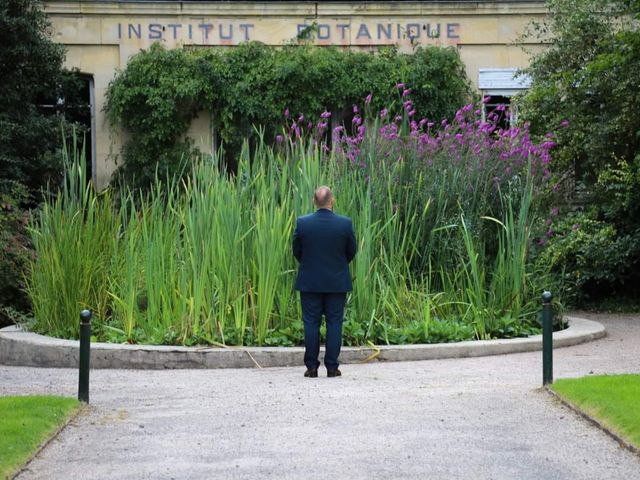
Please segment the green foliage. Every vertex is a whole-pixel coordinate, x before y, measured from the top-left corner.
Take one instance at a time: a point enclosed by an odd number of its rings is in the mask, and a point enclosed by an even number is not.
[[[162,174],[173,175],[180,172],[188,172],[187,160],[194,152],[191,142],[183,137],[192,121],[203,106],[212,101],[219,88],[210,75],[204,76],[207,68],[202,59],[178,49],[168,50],[159,44],[154,44],[148,51],[133,57],[126,68],[112,83],[106,94],[106,111],[111,122],[121,124],[132,137],[126,142],[123,153],[123,163],[117,174],[133,184],[148,185],[153,179],[157,170]]]
[[[630,163],[621,160],[616,163],[606,165],[600,171],[591,191],[592,202],[584,210],[567,213],[549,221],[550,236],[538,257],[539,264],[550,267],[564,278],[565,300],[575,305],[596,302],[608,296],[613,296],[622,298],[637,295],[640,282],[640,227],[637,222],[640,212],[640,160]]]
[[[24,290],[24,273],[32,253],[30,239],[27,230],[28,212],[24,211],[20,206],[28,201],[28,195],[25,188],[14,182],[11,195],[0,192],[0,306],[6,306],[0,310],[0,327],[12,323],[19,311],[27,311],[29,307],[29,302]]]
[[[65,99],[67,104],[75,104],[80,90],[77,75],[62,68],[65,53],[63,46],[52,41],[50,25],[39,0],[3,0],[0,4],[0,51],[2,106],[0,110],[0,325],[23,317],[28,313],[29,303],[23,291],[25,263],[31,257],[30,242],[25,230],[28,213],[25,209],[35,207],[41,199],[41,193],[49,183],[57,186],[62,176],[62,165],[59,154],[64,133],[71,122],[66,120],[64,102],[45,113],[42,104],[56,104],[57,99]]]
[[[640,228],[638,221],[640,217],[640,156],[632,162],[621,160],[616,163],[609,164],[599,172],[597,180],[593,188],[593,207],[602,220],[613,223],[625,233],[631,232]]]
[[[472,340],[476,338],[474,330],[472,326],[468,324],[450,319],[440,320],[437,319],[427,324],[416,321],[411,321],[400,327],[389,327],[385,333],[385,340],[390,344],[441,343],[446,343]]]
[[[550,224],[553,234],[540,254],[538,260],[562,275],[565,283],[567,301],[577,304],[613,295],[624,296],[638,293],[640,257],[640,227],[638,223],[640,204],[640,172],[637,162],[631,165],[620,161],[616,166],[609,166],[601,171],[594,186],[593,195],[596,201],[584,211],[569,213]]]
[[[537,31],[554,39],[548,49],[534,57],[527,71],[533,78],[533,86],[523,99],[523,119],[531,122],[532,131],[541,135],[551,129],[554,134],[554,171],[559,176],[573,173],[587,205],[584,213],[571,214],[554,227],[555,235],[547,243],[549,251],[541,255],[544,261],[551,259],[555,269],[563,272],[570,288],[572,301],[577,302],[613,294],[625,296],[634,293],[640,277],[637,266],[640,261],[639,201],[640,181],[638,166],[640,158],[640,94],[638,75],[640,68],[640,31],[637,20],[640,14],[640,4],[634,0],[549,0],[548,4],[550,12],[549,22]],[[574,229],[573,224],[580,224],[580,229]]]
[[[469,84],[466,75],[465,66],[453,49],[432,47],[419,47],[408,59],[406,78],[405,83],[412,91],[411,97],[414,102],[418,118],[426,118],[438,121],[444,118],[451,118],[457,106],[470,99]]]
[[[575,214],[567,217],[558,226],[554,237],[539,259],[544,263],[551,262],[553,270],[563,274],[566,301],[574,305],[589,301],[597,300],[607,296],[627,294],[638,290],[636,284],[640,239],[640,235],[636,234],[619,235],[615,228],[610,224],[594,220],[587,214]]]
[[[0,191],[8,193],[14,181],[29,187],[30,192],[37,195],[48,180],[60,178],[60,159],[54,154],[60,145],[61,117],[44,115],[38,108],[39,103],[67,90],[73,82],[71,77],[63,71],[64,49],[62,45],[53,42],[50,37],[50,25],[42,8],[42,3],[36,0],[4,0],[0,6],[0,64],[2,68],[0,83],[3,99],[0,115]]]
[[[633,161],[640,148],[640,119],[636,113],[640,107],[640,92],[636,73],[640,70],[640,31],[636,22],[631,19],[631,14],[638,13],[638,9],[621,0],[606,2],[598,0],[549,0],[548,5],[550,12],[548,24],[537,32],[552,36],[553,42],[545,51],[535,56],[526,72],[532,76],[533,85],[524,98],[522,113],[524,119],[531,122],[532,131],[541,135],[552,129],[556,135],[557,147],[554,154],[557,174],[575,166],[579,181],[585,181],[588,187],[595,180],[600,169],[614,158]]]
[[[360,250],[353,263],[354,291],[349,297],[344,327],[346,344],[433,342],[517,336],[534,332],[540,292],[547,279],[533,271],[527,261],[528,233],[536,214],[531,179],[513,183],[507,194],[495,188],[484,191],[498,201],[468,201],[480,192],[452,186],[451,197],[425,198],[413,195],[417,191],[436,191],[432,183],[442,181],[439,175],[418,174],[417,163],[395,161],[374,148],[365,154],[370,163],[365,168],[301,142],[280,153],[261,143],[250,157],[248,148],[243,149],[235,176],[224,173],[220,157],[198,162],[182,182],[177,176],[163,181],[158,176],[145,196],[134,190],[96,192],[85,183],[81,160],[70,161],[64,189],[43,207],[33,226],[33,239],[38,255],[31,264],[28,287],[39,331],[70,338],[77,337],[77,311],[89,307],[95,314],[95,336],[100,340],[135,343],[296,345],[303,341],[298,298],[292,290],[297,267],[289,251],[294,219],[311,208],[310,200],[315,186],[329,183],[336,194],[338,211],[353,217]],[[422,239],[441,235],[462,248],[422,250]],[[467,163],[446,162],[449,178],[462,178],[469,169]],[[456,205],[458,223],[450,224],[438,201]],[[491,253],[494,239],[499,238],[499,254]],[[420,251],[425,262],[413,262]],[[487,230],[477,227],[485,222],[492,226]],[[480,218],[490,212],[494,218]]]
[[[419,47],[412,55],[400,54],[395,49],[383,49],[377,54],[308,45],[286,45],[280,48],[271,47],[255,42],[248,42],[232,49],[166,49],[158,43],[134,56],[123,71],[112,81],[107,92],[106,111],[112,124],[122,126],[130,136],[124,149],[118,174],[132,185],[146,185],[151,184],[156,170],[174,172],[185,169],[185,160],[194,149],[184,138],[190,122],[198,112],[205,111],[210,114],[219,143],[223,145],[228,153],[225,161],[235,167],[243,139],[249,139],[252,145],[259,141],[256,129],[261,130],[267,143],[272,143],[288,109],[296,120],[301,114],[308,118],[317,118],[325,109],[334,113],[334,121],[350,120],[351,107],[370,94],[374,95],[371,108],[378,109],[399,101],[395,83],[404,82],[414,89],[416,114],[437,120],[452,116],[456,108],[469,100],[471,89],[457,51],[453,48]]]

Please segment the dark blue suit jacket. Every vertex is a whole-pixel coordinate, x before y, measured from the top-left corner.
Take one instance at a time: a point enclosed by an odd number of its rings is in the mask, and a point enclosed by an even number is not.
[[[303,292],[332,293],[347,292],[352,290],[352,284],[348,265],[355,255],[357,247],[351,219],[343,216],[338,215],[327,209],[318,209],[315,213],[304,216],[298,218],[292,244],[293,254],[300,263],[295,288]]]

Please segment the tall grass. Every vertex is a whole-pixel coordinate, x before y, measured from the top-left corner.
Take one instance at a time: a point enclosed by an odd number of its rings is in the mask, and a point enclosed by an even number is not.
[[[197,162],[188,177],[163,179],[161,173],[147,194],[128,190],[96,192],[86,180],[81,159],[67,158],[67,175],[63,189],[46,204],[32,225],[37,256],[28,275],[28,290],[34,305],[38,331],[74,339],[79,310],[88,307],[95,312],[98,338],[123,342],[182,344],[300,344],[303,338],[298,299],[293,289],[296,267],[289,245],[296,216],[312,211],[311,197],[318,184],[330,185],[336,194],[336,212],[353,217],[359,251],[351,267],[355,287],[348,300],[344,341],[352,344],[444,341],[525,334],[533,330],[538,291],[544,279],[533,276],[527,261],[532,225],[536,217],[536,182],[528,167],[496,185],[494,171],[487,173],[480,164],[487,159],[481,155],[456,153],[451,161],[451,146],[430,152],[428,163],[419,151],[420,143],[394,144],[389,151],[379,123],[374,123],[365,142],[360,142],[357,158],[345,157],[346,148],[325,153],[317,143],[294,140],[275,150],[261,143],[251,153],[245,144],[235,174],[228,174],[217,155]]]
[[[66,174],[63,187],[51,201],[44,204],[35,220],[37,227],[32,229],[33,244],[38,256],[27,282],[27,290],[33,302],[34,314],[44,330],[63,337],[72,337],[76,335],[78,314],[82,308],[90,308],[101,318],[107,317],[110,302],[105,293],[109,291],[110,265],[111,259],[117,256],[118,240],[116,235],[120,228],[119,218],[113,207],[109,190],[99,196],[87,182],[82,156],[75,151],[75,158],[65,153]]]

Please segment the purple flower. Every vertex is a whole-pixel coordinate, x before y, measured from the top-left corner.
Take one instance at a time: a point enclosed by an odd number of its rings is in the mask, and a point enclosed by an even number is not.
[[[385,109],[381,110],[380,115],[381,118],[385,118],[388,114],[388,109],[384,108]]]
[[[321,118],[325,119],[330,118],[332,114],[328,111],[326,110],[321,114]]]
[[[357,114],[359,110],[358,109],[357,105],[353,105],[353,113],[356,114]]]
[[[411,89],[404,89],[402,93],[402,97],[406,97],[410,95],[411,93]]]
[[[365,105],[369,105],[371,103],[372,97],[372,93],[370,93],[365,99]]]
[[[564,128],[567,128],[569,125],[569,121],[565,119],[561,122],[561,126]]]
[[[289,118],[290,114],[289,110],[287,107],[284,112],[284,114],[285,118]]]
[[[403,83],[397,83],[396,86],[396,88],[400,89],[404,89],[405,88],[405,84]]]
[[[298,120],[299,124],[300,123],[304,121],[304,115],[302,114],[300,114]]]
[[[277,134],[279,135],[276,135],[276,139],[279,144],[283,142],[283,136],[281,134]]]
[[[559,212],[559,208],[557,207],[553,207],[555,208],[552,208],[551,212],[553,216],[557,216]]]

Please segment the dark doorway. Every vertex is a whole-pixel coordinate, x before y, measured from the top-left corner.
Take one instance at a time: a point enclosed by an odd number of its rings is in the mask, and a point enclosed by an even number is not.
[[[495,95],[485,97],[483,108],[484,119],[493,123],[495,123],[496,127],[502,129],[508,129],[511,125],[511,101],[510,97]]]
[[[94,165],[95,143],[93,126],[94,120],[94,89],[93,76],[74,71],[66,73],[63,84],[59,85],[58,90],[41,99],[38,103],[39,110],[46,115],[61,115],[74,126],[76,134],[76,145],[72,146],[81,151],[84,147],[87,173],[87,180],[95,177]],[[71,131],[67,137],[71,139]]]

